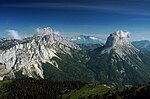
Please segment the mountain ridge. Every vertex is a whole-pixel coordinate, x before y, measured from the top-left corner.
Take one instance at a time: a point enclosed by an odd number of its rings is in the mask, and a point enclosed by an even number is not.
[[[148,40],[143,40],[139,41],[133,41],[132,43],[135,47],[144,52],[150,52],[150,41]]]
[[[47,27],[49,28],[45,28],[40,32],[40,36],[39,33],[35,36],[28,38],[23,39],[22,41],[18,40],[3,40],[1,43],[0,57],[1,69],[1,79],[7,77],[4,75],[8,75],[8,77],[13,78],[15,78],[15,76],[14,72],[19,70],[22,69],[22,74],[25,74],[31,77],[33,76],[33,72],[34,72],[42,78],[44,78],[43,75],[43,71],[41,66],[41,62],[43,63],[47,62],[58,68],[58,67],[57,63],[53,60],[51,60],[53,56],[54,57],[60,58],[56,55],[56,52],[65,53],[71,55],[70,49],[75,49],[80,50],[79,46],[75,44],[64,39],[59,35],[54,34],[51,28]],[[10,45],[5,45],[8,44]],[[31,69],[34,68],[36,69]],[[14,44],[11,44],[12,43]]]
[[[147,61],[150,59],[150,54],[146,54],[141,52],[131,44],[130,39],[129,32],[125,31],[118,31],[110,34],[107,39],[105,45],[95,44],[77,44],[69,41],[65,39],[59,35],[54,33],[52,29],[48,27],[40,30],[39,33],[35,34],[33,37],[25,38],[21,40],[17,40],[13,39],[12,40],[2,39],[0,41],[0,76],[1,80],[6,79],[14,79],[26,76],[39,79],[62,80],[79,80],[85,82],[99,82],[117,86],[131,85],[135,85],[141,83],[147,83],[150,79],[149,74],[150,76],[150,62]]]
[[[90,53],[91,58],[88,63],[88,67],[96,74],[95,79],[99,80],[100,82],[109,83],[114,83],[118,85],[125,84],[127,83],[133,85],[131,84],[145,83],[145,82],[150,80],[149,73],[150,69],[149,64],[145,64],[142,59],[141,57],[146,55],[142,53],[138,50],[138,49],[133,46],[129,40],[129,36],[128,32],[124,31],[118,31],[111,34],[110,35],[107,39],[107,41],[105,45],[101,47],[97,48]]]

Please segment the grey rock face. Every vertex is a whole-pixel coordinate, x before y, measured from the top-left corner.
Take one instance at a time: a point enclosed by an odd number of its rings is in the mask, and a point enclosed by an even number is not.
[[[114,49],[116,53],[120,55],[121,56],[128,54],[138,53],[136,52],[140,51],[134,47],[131,43],[129,39],[130,39],[129,32],[125,31],[121,31],[123,30],[119,31],[118,31],[111,34],[110,35],[107,39],[107,41],[104,48],[101,52],[102,54],[107,53],[108,53],[112,50],[110,49]]]
[[[106,45],[111,46],[115,46],[120,45],[121,46],[130,45],[129,38],[129,32],[124,31],[120,30],[122,31],[118,31],[111,34],[110,35],[107,39]]]
[[[75,49],[80,50],[79,46],[78,46],[75,44],[66,40],[62,37],[60,35],[54,34],[52,29],[50,27],[42,29],[39,33],[38,33],[32,37],[26,38],[22,40],[13,40],[1,39],[0,42],[0,79],[5,79],[3,78],[11,79],[16,78],[15,73],[19,71],[22,71],[22,75],[25,75],[31,77],[35,77],[35,74],[42,78],[44,78],[43,74],[43,70],[41,66],[41,63],[43,63],[47,62],[51,64],[57,68],[59,68],[59,67],[55,61],[51,59],[54,57],[58,58],[60,57],[56,54],[59,53],[71,54],[70,50],[73,49]]]

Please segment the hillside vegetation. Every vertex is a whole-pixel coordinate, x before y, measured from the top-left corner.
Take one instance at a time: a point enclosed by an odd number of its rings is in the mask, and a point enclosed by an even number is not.
[[[45,79],[38,80],[31,78],[20,78],[22,79],[10,80],[0,81],[0,99],[43,99],[149,99],[150,97],[150,85],[144,86],[146,85],[139,85],[135,87],[131,87],[119,88],[102,84],[98,84],[94,83],[93,84],[83,83],[79,81],[57,81],[43,80]]]

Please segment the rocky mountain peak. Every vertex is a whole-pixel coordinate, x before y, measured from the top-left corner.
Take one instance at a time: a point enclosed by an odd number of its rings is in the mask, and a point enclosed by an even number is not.
[[[135,54],[140,51],[132,45],[130,41],[130,37],[129,34],[130,34],[129,32],[120,30],[121,31],[117,31],[113,33],[112,33],[109,35],[105,44],[105,45],[100,48],[97,49],[99,50],[95,52],[98,53],[96,52],[100,53],[99,52],[102,54],[106,53],[110,53],[112,50],[120,56],[120,57],[125,56],[129,54]]]
[[[42,78],[44,78],[43,74],[42,63],[48,63],[52,65],[57,68],[59,68],[59,67],[56,61],[52,59],[55,58],[60,59],[58,55],[59,54],[69,54],[71,57],[71,51],[72,49],[76,50],[80,50],[79,46],[65,39],[60,35],[55,34],[51,28],[50,27],[46,27],[48,28],[40,29],[37,34],[32,37],[24,38],[23,40],[19,40],[11,39],[12,40],[2,39],[0,41],[0,79],[10,78],[8,79],[16,78],[16,76],[15,74],[19,71],[21,71],[21,74],[24,75],[31,77],[36,77],[36,75],[37,75]]]
[[[93,57],[89,60],[89,64],[88,65],[90,69],[96,72],[96,78],[102,81],[105,79],[111,82],[112,80],[117,81],[117,84],[121,82],[123,83],[127,81],[132,83],[139,82],[139,78],[142,82],[143,81],[149,77],[149,64],[148,62],[148,66],[146,62],[149,56],[144,56],[147,54],[142,53],[130,43],[129,36],[129,32],[125,31],[118,31],[111,34],[110,35],[107,39],[107,41],[105,45],[96,49],[94,49],[91,53],[91,57]],[[135,77],[137,78],[136,79],[132,79],[136,76],[134,75],[139,75]],[[145,76],[146,74],[147,76],[147,77]],[[138,77],[138,81],[137,79]]]
[[[130,35],[129,37],[129,32],[120,30],[120,31],[115,32],[111,34],[110,35],[107,39],[106,46],[113,47],[117,46],[117,45],[121,46],[125,46],[130,45],[130,40],[129,42]]]

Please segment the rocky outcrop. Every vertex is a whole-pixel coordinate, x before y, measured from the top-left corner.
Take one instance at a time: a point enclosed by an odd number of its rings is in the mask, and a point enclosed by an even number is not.
[[[55,34],[51,28],[49,27],[47,28],[41,29],[39,32],[32,37],[26,38],[22,40],[13,40],[1,39],[0,42],[0,79],[6,79],[4,78],[11,79],[16,78],[15,72],[16,73],[19,71],[21,71],[22,75],[27,75],[25,76],[33,77],[37,76],[43,78],[44,78],[43,74],[43,70],[41,66],[41,63],[45,63],[47,62],[51,64],[57,68],[59,68],[57,62],[52,59],[54,57],[59,58],[58,54],[56,53],[62,53],[72,55],[70,50],[74,49],[79,50],[81,49],[75,44],[71,42],[66,40],[62,37],[59,35]]]
[[[130,37],[129,32],[125,31],[121,31],[123,30],[119,31],[118,31],[111,34],[110,35],[107,39],[104,49],[103,48],[101,52],[102,54],[106,53],[110,53],[110,52],[112,49],[118,54],[121,56],[128,54],[138,53],[136,52],[140,51],[132,45],[130,41]]]

